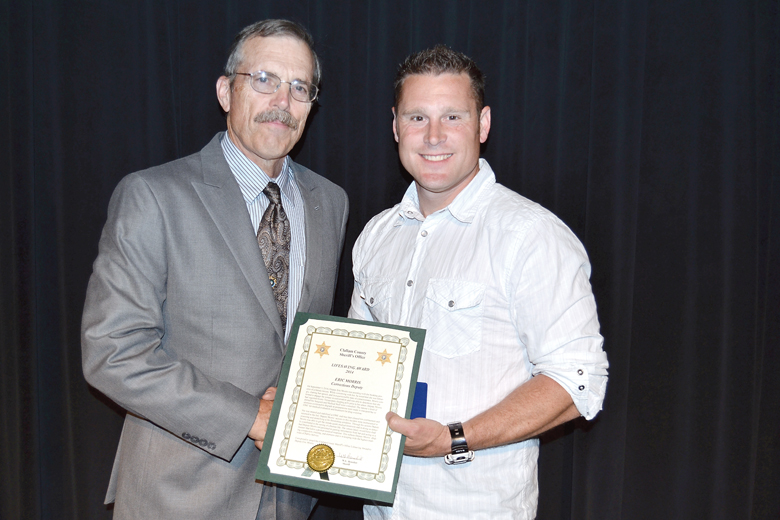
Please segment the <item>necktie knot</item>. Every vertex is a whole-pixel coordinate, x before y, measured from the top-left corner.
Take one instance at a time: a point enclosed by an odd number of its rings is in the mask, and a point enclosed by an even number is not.
[[[273,182],[269,182],[263,191],[263,192],[269,200],[271,204],[281,204],[281,198],[280,189],[278,184]]]

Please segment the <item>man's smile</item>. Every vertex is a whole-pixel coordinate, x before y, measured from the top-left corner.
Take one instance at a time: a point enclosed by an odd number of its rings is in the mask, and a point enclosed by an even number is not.
[[[453,155],[451,152],[450,154],[434,155],[429,155],[421,154],[421,155],[424,159],[428,161],[432,161],[436,162],[445,160],[449,158]]]

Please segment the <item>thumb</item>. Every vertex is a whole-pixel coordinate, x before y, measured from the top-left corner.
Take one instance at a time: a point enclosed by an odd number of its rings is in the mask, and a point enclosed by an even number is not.
[[[393,412],[388,412],[385,417],[389,427],[394,431],[398,431],[392,426],[397,423],[400,418],[401,417],[397,414]]]

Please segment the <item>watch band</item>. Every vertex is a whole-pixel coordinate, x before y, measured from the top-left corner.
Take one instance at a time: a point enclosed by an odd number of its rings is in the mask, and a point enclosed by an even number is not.
[[[444,458],[446,464],[451,465],[462,464],[470,462],[474,459],[474,452],[469,449],[464,433],[462,423],[457,422],[447,424],[450,431],[451,439],[451,453],[446,455]]]

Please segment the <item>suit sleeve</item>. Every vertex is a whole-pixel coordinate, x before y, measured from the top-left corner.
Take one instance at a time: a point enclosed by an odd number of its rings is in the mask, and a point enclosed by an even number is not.
[[[183,348],[165,348],[162,339],[166,332],[163,309],[166,304],[167,268],[164,217],[152,190],[143,178],[133,173],[120,183],[110,201],[107,221],[101,236],[98,254],[89,283],[82,322],[82,359],[84,375],[88,382],[123,407],[216,456],[229,461],[245,439],[259,409],[259,399],[228,382],[209,377],[191,363],[176,354],[187,350]]]

